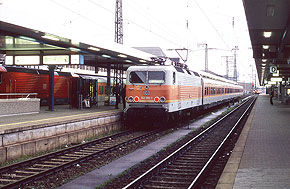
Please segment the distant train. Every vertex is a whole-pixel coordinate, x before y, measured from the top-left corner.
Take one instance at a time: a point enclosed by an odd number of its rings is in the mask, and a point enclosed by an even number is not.
[[[128,105],[124,112],[126,121],[130,123],[134,123],[138,121],[148,120],[158,120],[163,119],[167,121],[176,120],[187,115],[192,115],[201,110],[204,110],[217,105],[237,99],[243,95],[243,87],[238,85],[236,82],[217,76],[207,73],[199,73],[189,70],[180,64],[173,65],[162,65],[132,66],[127,69],[126,92],[126,100]]]
[[[54,74],[54,94],[55,104],[70,104],[72,108],[80,108],[81,99],[86,98],[88,95],[90,98],[92,103],[102,102],[103,103],[105,99],[105,95],[107,88],[107,79],[103,77],[97,76],[78,75],[65,72],[55,71]],[[6,68],[7,72],[0,72],[0,93],[37,93],[37,98],[40,98],[41,102],[41,105],[48,105],[49,85],[49,78],[47,70],[31,69],[20,67],[7,66]]]

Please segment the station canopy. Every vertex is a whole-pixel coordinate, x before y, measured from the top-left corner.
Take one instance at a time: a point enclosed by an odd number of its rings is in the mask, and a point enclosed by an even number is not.
[[[273,78],[281,79],[285,80],[290,78],[290,9],[290,0],[243,0],[244,7],[248,25],[249,32],[253,50],[253,54],[255,61],[259,79],[261,85],[265,84]]]
[[[56,65],[79,64],[106,68],[110,67],[112,69],[121,67],[125,70],[132,65],[148,63],[154,55],[132,48],[130,48],[120,44],[114,43],[106,47],[102,46],[98,46],[98,44],[89,44],[76,41],[40,31],[0,21],[0,54],[6,56],[5,65]]]

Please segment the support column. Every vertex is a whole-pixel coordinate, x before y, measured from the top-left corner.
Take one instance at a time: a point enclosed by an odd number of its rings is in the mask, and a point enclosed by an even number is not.
[[[111,79],[110,81],[111,75],[111,65],[108,65],[107,70],[107,91],[106,92],[109,97],[111,93]]]
[[[49,109],[50,111],[54,111],[54,72],[55,66],[53,65],[54,66],[49,66]]]

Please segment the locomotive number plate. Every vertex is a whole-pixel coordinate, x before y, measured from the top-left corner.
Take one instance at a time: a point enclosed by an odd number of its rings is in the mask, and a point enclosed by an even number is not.
[[[150,95],[150,91],[146,90],[144,92],[143,90],[143,95],[146,96]]]

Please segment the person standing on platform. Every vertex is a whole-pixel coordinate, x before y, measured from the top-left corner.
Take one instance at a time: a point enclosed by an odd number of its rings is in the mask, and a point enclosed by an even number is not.
[[[273,102],[274,92],[275,91],[271,90],[270,95],[270,104],[273,105]]]
[[[122,97],[123,109],[127,108],[126,107],[126,86],[127,85],[123,84],[122,93]]]
[[[115,108],[118,109],[118,105],[120,102],[121,88],[119,83],[115,86],[114,90],[115,88],[114,94],[115,92],[116,100]]]

